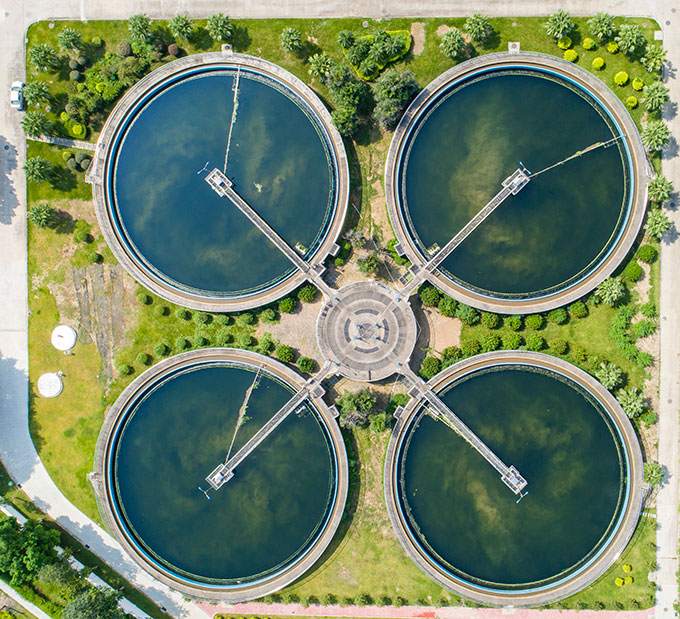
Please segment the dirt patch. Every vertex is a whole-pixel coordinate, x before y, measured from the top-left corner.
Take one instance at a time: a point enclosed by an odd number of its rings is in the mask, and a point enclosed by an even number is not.
[[[442,24],[444,25],[441,25],[437,28],[436,33],[439,37],[441,37],[447,32],[453,29],[453,27],[446,25]]]
[[[424,51],[425,43],[425,24],[422,22],[414,22],[411,26],[410,32],[413,39],[413,45],[412,52],[414,56],[420,55]]]
[[[460,339],[462,324],[460,320],[454,318],[442,316],[440,312],[431,308],[424,308],[424,314],[429,326],[430,335],[429,342],[430,347],[440,353],[445,348],[452,346],[460,346]]]
[[[315,359],[320,367],[324,361],[316,341],[316,324],[317,318],[323,304],[323,296],[318,292],[316,299],[310,303],[300,303],[296,311],[291,314],[281,314],[280,321],[272,324],[260,323],[257,327],[255,334],[258,338],[268,331],[276,341],[277,340],[294,348],[300,355]]]

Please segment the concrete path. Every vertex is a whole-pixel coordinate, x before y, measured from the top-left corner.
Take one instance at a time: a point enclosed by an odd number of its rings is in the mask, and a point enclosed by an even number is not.
[[[96,150],[96,144],[72,139],[47,136],[41,136],[37,138],[28,138],[37,141],[68,147],[71,147],[80,149],[93,151]]]
[[[11,598],[20,605],[27,611],[33,615],[38,619],[50,619],[49,615],[48,615],[35,605],[27,600],[16,591],[9,585],[3,581],[0,581],[0,590],[6,595]]]
[[[21,114],[11,109],[5,100],[12,80],[24,78],[24,32],[32,21],[52,19],[119,19],[145,11],[151,18],[169,17],[181,11],[197,18],[225,9],[234,18],[372,16],[461,16],[481,10],[492,16],[544,15],[561,8],[578,16],[606,10],[615,14],[653,16],[663,25],[674,77],[668,80],[674,101],[680,101],[676,72],[680,64],[680,17],[669,0],[549,0],[542,2],[535,0],[487,0],[482,7],[478,0],[279,0],[232,0],[227,7],[216,0],[53,0],[0,0],[0,189],[0,349],[0,459],[31,499],[97,554],[176,617],[203,617],[214,614],[212,605],[200,610],[197,604],[188,603],[135,566],[112,539],[66,500],[47,474],[32,443],[28,428],[28,383],[26,233],[25,179],[22,170],[25,159],[25,141],[19,125]],[[680,403],[678,344],[680,340],[680,290],[674,274],[680,261],[680,246],[676,242],[662,247],[661,353],[662,359],[659,459],[668,471],[667,480],[659,495],[659,602],[657,618],[673,616],[672,605],[676,598],[678,475],[678,410]],[[432,617],[462,611],[465,617],[498,616],[501,611],[426,608],[420,616]],[[669,151],[664,161],[664,173],[680,189],[680,172],[677,158]],[[563,616],[570,612],[543,611],[540,617]],[[610,613],[582,611],[577,615],[602,617]],[[645,616],[643,611],[635,613],[617,613],[617,618]],[[671,118],[674,134],[680,136],[679,120]],[[518,616],[529,616],[537,611],[516,611]],[[356,617],[368,610],[358,607]],[[679,226],[678,212],[672,214]]]
[[[680,64],[680,16],[668,1],[660,7],[659,22],[663,24],[664,34],[664,44],[668,52],[669,63],[664,70],[664,81],[669,88],[672,104],[665,107],[663,116],[675,137],[668,148],[663,151],[662,168],[663,174],[673,181],[676,191],[666,209],[676,225],[663,237],[661,248],[660,320],[660,368],[658,448],[658,458],[666,473],[665,480],[657,495],[657,562],[659,566],[656,577],[657,588],[656,619],[664,619],[677,616],[675,605],[678,601],[678,519],[680,468],[679,464],[680,364],[679,348],[680,342],[680,287],[677,274],[680,263],[680,243],[676,240],[680,229],[680,214],[677,207],[680,187],[680,161],[677,153],[680,136],[680,117],[676,114],[680,100],[680,79],[676,73]]]
[[[355,617],[409,619],[429,618],[436,619],[499,619],[509,617],[513,619],[650,619],[653,615],[653,609],[634,611],[551,610],[511,609],[484,609],[465,607],[404,606],[400,607],[386,606],[364,606],[314,605],[306,607],[300,604],[264,604],[251,602],[233,605],[221,604],[214,606],[207,604],[201,604],[205,609],[213,613],[221,612],[235,615],[252,614],[263,616],[303,616],[326,617]]]

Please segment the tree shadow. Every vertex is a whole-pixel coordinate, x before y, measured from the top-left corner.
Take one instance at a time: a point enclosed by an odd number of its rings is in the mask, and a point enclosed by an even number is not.
[[[0,169],[2,172],[0,174],[0,224],[10,225],[16,210],[19,204],[15,188],[12,181],[11,176],[17,166],[17,149],[4,136],[0,136]]]
[[[62,166],[55,166],[52,171],[52,175],[50,179],[50,183],[54,189],[67,193],[75,189],[77,185],[77,179],[74,172]]]
[[[252,42],[252,38],[250,36],[246,27],[244,26],[235,25],[234,30],[232,37],[232,44],[235,51],[239,52],[246,51],[250,46]]]
[[[665,232],[661,239],[661,243],[665,245],[669,245],[674,243],[677,241],[679,234],[674,224],[670,229]]]
[[[212,48],[214,41],[208,32],[205,27],[200,26],[194,28],[188,41],[199,51],[203,51]]]
[[[56,211],[54,225],[53,223],[52,228],[56,233],[63,234],[69,234],[73,233],[76,227],[75,222],[71,214],[61,209]]]
[[[669,159],[677,157],[679,153],[679,147],[678,142],[675,136],[671,135],[668,144],[664,147],[663,152],[663,157]]]
[[[322,48],[317,44],[309,39],[304,42],[303,48],[298,54],[302,61],[306,63],[310,57],[316,54],[320,54],[322,52]]]
[[[501,40],[500,33],[494,28],[487,38],[481,45],[482,49],[487,50],[492,50],[496,49],[500,46]]]

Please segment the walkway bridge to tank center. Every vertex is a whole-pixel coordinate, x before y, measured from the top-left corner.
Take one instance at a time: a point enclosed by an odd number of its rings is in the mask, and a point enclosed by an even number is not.
[[[321,263],[311,264],[303,259],[296,249],[291,248],[288,244],[251,206],[235,191],[232,181],[218,168],[213,168],[204,179],[220,197],[225,197],[233,203],[266,237],[293,265],[306,275],[307,279],[320,289],[326,298],[333,298],[336,292],[321,278],[326,269]],[[302,249],[300,253],[306,253]]]
[[[418,401],[423,401],[429,415],[447,425],[472,446],[501,476],[501,481],[519,497],[518,501],[526,495],[524,490],[528,484],[526,480],[514,466],[508,466],[447,406],[424,381],[406,366],[402,372],[411,384],[408,395]],[[400,413],[399,409],[395,413],[396,417]]]
[[[218,490],[233,477],[237,468],[292,412],[301,415],[307,410],[305,400],[319,398],[325,393],[320,383],[333,371],[332,363],[326,363],[317,374],[309,379],[300,390],[295,393],[233,456],[229,457],[229,452],[225,462],[219,464],[205,479],[213,489]]]

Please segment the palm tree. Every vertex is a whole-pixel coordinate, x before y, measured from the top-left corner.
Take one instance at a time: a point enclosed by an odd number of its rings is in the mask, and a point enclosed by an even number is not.
[[[323,83],[330,72],[334,65],[334,62],[327,54],[323,53],[319,54],[317,53],[309,58],[309,63],[310,67],[308,72],[313,78],[317,78]]]
[[[550,15],[544,25],[548,35],[556,39],[559,39],[569,34],[574,29],[575,25],[568,13],[561,9],[555,13]]]
[[[82,39],[80,33],[74,29],[66,27],[58,33],[58,38],[59,44],[62,50],[67,52],[76,50],[80,48],[82,44]]]
[[[650,182],[648,186],[648,193],[649,199],[655,202],[665,202],[670,196],[673,190],[673,183],[662,175],[656,175]]]
[[[43,203],[30,208],[28,212],[28,217],[31,222],[38,227],[42,228],[50,226],[54,220],[55,210],[47,203]]]
[[[645,409],[643,393],[637,387],[630,387],[619,390],[616,395],[616,398],[627,416],[632,419],[642,414]]]
[[[37,81],[26,84],[23,91],[26,102],[31,105],[50,100],[50,93],[47,84],[43,81]]]
[[[187,15],[177,14],[168,22],[168,27],[174,38],[181,38],[187,40],[190,38],[193,31],[192,20]]]
[[[649,209],[645,226],[645,230],[649,235],[660,239],[667,230],[671,227],[672,223],[666,214],[659,208]]]
[[[661,483],[665,475],[663,469],[659,463],[655,462],[646,462],[643,466],[643,480],[648,483],[653,487],[655,487]]]
[[[39,71],[48,71],[56,66],[57,55],[54,49],[47,44],[38,44],[29,48],[28,55],[29,60],[35,67]]]
[[[621,368],[612,363],[608,363],[602,362],[597,370],[595,370],[595,376],[606,389],[611,390],[618,386],[622,379],[622,372]]]
[[[649,111],[655,111],[661,109],[669,98],[669,89],[664,86],[660,81],[657,81],[648,86],[645,86],[643,92],[644,96],[642,100],[646,105],[646,109]]]
[[[616,28],[613,16],[606,13],[598,13],[587,22],[590,33],[601,42],[605,41],[611,38],[616,31]]]
[[[625,53],[630,55],[641,52],[646,44],[646,39],[640,26],[636,24],[624,24],[619,28],[619,32],[615,39],[618,44],[620,49]]]
[[[487,17],[480,13],[475,13],[466,19],[464,26],[465,32],[469,34],[472,40],[476,42],[481,43],[485,41],[493,31],[493,29],[488,20]]]
[[[452,59],[455,59],[459,57],[465,52],[467,45],[463,36],[460,30],[456,28],[452,28],[443,34],[440,48],[446,56]]]
[[[220,13],[209,16],[206,27],[211,37],[217,41],[227,41],[232,38],[234,31],[234,27],[229,18],[221,13]]]
[[[47,160],[39,156],[28,158],[24,166],[24,170],[28,181],[40,183],[49,179],[52,172],[52,164]]]
[[[652,120],[645,125],[641,132],[641,138],[644,145],[648,150],[653,151],[660,150],[669,142],[671,133],[669,128],[662,120]]]
[[[657,72],[661,70],[663,63],[666,59],[667,53],[663,47],[651,44],[647,44],[645,55],[642,57],[641,62],[648,72]]]
[[[287,27],[282,32],[280,36],[280,43],[284,50],[291,53],[298,53],[303,50],[304,45],[302,39],[302,34],[297,28]]]
[[[128,28],[131,40],[141,42],[149,42],[153,36],[151,21],[146,14],[137,14],[129,18],[128,23]]]
[[[48,125],[47,117],[42,111],[28,111],[21,120],[21,126],[25,134],[29,137],[35,138],[39,137],[46,132]]]
[[[344,49],[348,49],[354,45],[355,40],[355,36],[351,31],[347,30],[342,30],[338,35],[338,44]]]

